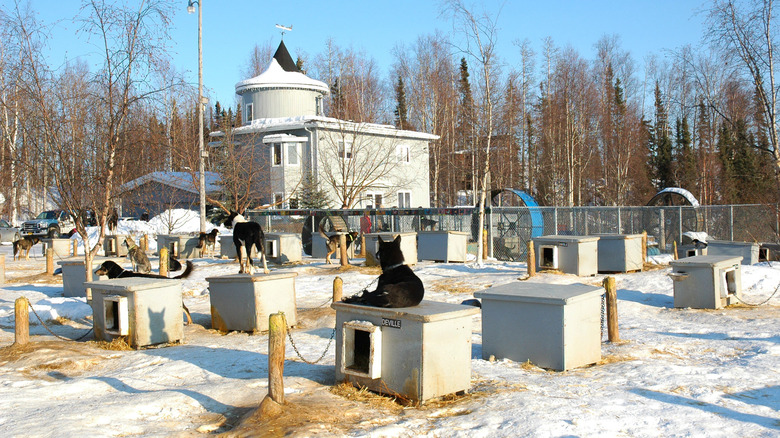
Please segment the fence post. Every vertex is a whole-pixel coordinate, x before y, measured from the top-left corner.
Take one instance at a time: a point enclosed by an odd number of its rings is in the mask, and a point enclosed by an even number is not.
[[[536,272],[535,267],[535,252],[533,240],[529,240],[527,247],[527,271],[528,277],[534,276]]]
[[[665,253],[667,249],[666,244],[665,221],[665,211],[663,208],[659,208],[659,249]]]
[[[609,342],[618,342],[619,340],[618,322],[617,307],[616,286],[615,278],[610,276],[605,278],[603,283],[606,293],[606,304],[608,332],[608,338]]]
[[[553,233],[554,235],[558,235],[558,209],[557,207],[553,207],[553,223],[554,221],[553,228],[554,228]]]
[[[159,251],[159,274],[163,276],[168,276],[169,255],[167,247],[162,247]]]
[[[730,229],[730,240],[734,242],[734,214],[733,205],[730,205],[729,208]]]
[[[283,377],[285,354],[285,341],[286,331],[285,318],[283,313],[276,313],[269,316],[269,336],[268,359],[268,368],[269,372],[268,383],[268,394],[272,400],[279,404],[284,404],[284,390]]]
[[[333,285],[333,297],[332,301],[335,303],[342,300],[343,290],[343,280],[338,276],[334,278]]]
[[[50,245],[46,250],[46,272],[49,276],[54,274],[54,250],[52,246]]]
[[[26,345],[29,341],[29,309],[28,311],[29,302],[25,297],[21,297],[15,300],[15,344],[20,345]]]

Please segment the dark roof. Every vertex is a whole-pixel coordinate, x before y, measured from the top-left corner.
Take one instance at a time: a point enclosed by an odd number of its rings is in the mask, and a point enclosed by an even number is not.
[[[286,47],[283,41],[281,41],[279,46],[273,57],[285,71],[290,72],[300,72],[296,64],[293,60]]]

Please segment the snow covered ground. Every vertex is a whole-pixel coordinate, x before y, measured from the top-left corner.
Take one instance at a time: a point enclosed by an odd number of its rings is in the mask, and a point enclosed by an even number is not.
[[[617,276],[621,344],[602,343],[602,363],[561,373],[507,360],[491,362],[481,359],[481,317],[474,317],[471,393],[455,400],[416,407],[403,407],[360,400],[333,393],[335,352],[332,344],[321,362],[313,366],[300,360],[288,342],[284,381],[288,404],[301,408],[301,417],[282,424],[256,426],[255,434],[311,436],[611,436],[780,436],[780,292],[759,308],[742,305],[718,310],[673,309],[672,283],[667,268]],[[0,436],[194,436],[231,430],[264,399],[267,386],[267,335],[230,332],[227,336],[211,330],[207,277],[237,273],[237,265],[229,260],[195,259],[195,272],[182,283],[186,301],[195,323],[186,327],[184,344],[139,350],[108,350],[93,342],[67,342],[54,337],[31,315],[32,345],[27,349],[14,348],[14,299],[25,295],[55,334],[74,339],[86,333],[91,324],[91,310],[84,299],[62,297],[61,279],[38,275],[46,269],[38,246],[29,261],[11,261],[10,246],[0,246],[0,254],[6,254],[6,284],[0,286]],[[344,295],[351,295],[366,286],[377,276],[367,269],[338,270],[337,266],[306,257],[303,263],[290,266],[271,266],[273,271],[297,271],[296,290],[300,324],[291,333],[300,353],[310,361],[320,356],[328,345],[335,319],[327,305],[335,275],[344,279]],[[426,299],[458,303],[489,286],[515,282],[526,274],[524,263],[487,262],[484,266],[422,262],[413,268],[426,285]],[[780,283],[780,262],[743,267],[743,300],[752,304],[767,300]],[[580,282],[599,285],[603,276],[580,278],[571,275],[541,274],[526,281],[562,284]],[[154,233],[146,223],[122,222],[119,233]],[[197,231],[197,221],[188,221],[181,222],[182,231]]]

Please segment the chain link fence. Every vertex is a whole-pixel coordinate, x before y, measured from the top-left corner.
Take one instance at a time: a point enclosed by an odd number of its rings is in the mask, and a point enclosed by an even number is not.
[[[502,261],[525,261],[527,244],[534,236],[553,235],[638,234],[646,231],[651,242],[655,242],[660,252],[671,252],[673,242],[681,243],[683,233],[691,231],[708,233],[710,239],[767,243],[778,243],[778,205],[726,205],[722,206],[626,207],[493,207],[486,210],[485,228],[488,232],[488,251],[490,256]],[[292,233],[301,234],[305,253],[310,254],[312,232],[316,235],[320,222],[327,231],[332,231],[332,224],[326,219],[330,216],[342,217],[350,231],[360,231],[361,217],[367,214],[371,221],[371,232],[462,231],[470,234],[469,252],[476,255],[477,247],[478,211],[474,208],[420,208],[416,209],[275,210],[257,210],[247,212],[247,216],[263,225],[265,232]]]

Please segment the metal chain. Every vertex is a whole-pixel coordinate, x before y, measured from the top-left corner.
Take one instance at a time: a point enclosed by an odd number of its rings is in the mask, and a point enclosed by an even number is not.
[[[298,309],[302,311],[312,310],[320,308],[322,308],[326,305],[332,301],[332,297],[330,298],[321,304],[317,306],[313,307],[306,308],[302,307]]]
[[[779,289],[780,291],[780,283],[770,297],[760,303],[756,304],[754,304],[748,303],[739,298],[736,294],[734,296],[739,302],[745,305],[753,307],[757,307],[765,304],[771,300],[778,292]]]
[[[606,312],[606,294],[604,294],[603,296],[602,294],[601,307],[601,324],[600,328],[601,332],[601,338],[603,341],[604,335],[605,318]]]
[[[51,334],[56,337],[63,340],[72,341],[79,341],[85,338],[90,333],[93,331],[93,327],[88,330],[84,335],[74,340],[56,334],[44,323],[42,319],[37,313],[32,305],[28,299],[28,306],[39,321],[42,326]]]
[[[304,358],[298,349],[293,339],[291,334],[291,330],[288,329],[287,332],[288,337],[293,348],[298,357],[304,362],[308,364],[313,365],[318,363],[322,360],[329,350],[335,336],[336,328],[334,327],[331,334],[328,344],[323,352],[318,359],[314,361],[310,361]],[[285,327],[288,327],[286,317],[283,313],[284,323]]]

